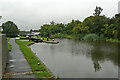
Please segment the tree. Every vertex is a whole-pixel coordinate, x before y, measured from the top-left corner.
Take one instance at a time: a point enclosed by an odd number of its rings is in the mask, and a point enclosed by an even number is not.
[[[70,35],[72,34],[72,30],[77,24],[82,23],[78,20],[72,20],[72,22],[68,23],[66,26],[66,32],[69,36]]]
[[[105,24],[109,23],[108,22],[108,19],[104,16],[96,16],[95,18],[94,16],[93,23],[94,23],[93,32],[98,34],[99,36],[102,32],[101,33],[101,28],[103,28]]]
[[[53,21],[50,22],[51,25],[55,25],[55,22]]]
[[[18,35],[19,33],[18,26],[17,28],[16,24],[11,21],[7,21],[7,22],[2,24],[3,32],[4,34],[5,32],[6,36],[10,37],[14,37]]]
[[[31,33],[34,31],[31,29],[30,32]]]
[[[114,25],[112,23],[110,26],[107,24],[106,24],[103,26],[105,27],[100,30],[104,33],[104,34],[106,37],[111,38],[113,37],[113,34],[115,34],[114,29]]]
[[[95,33],[99,35],[103,32],[101,32],[101,28],[103,28],[105,24],[107,24],[109,19],[105,16],[91,16],[87,18],[83,21],[83,23],[85,26],[89,26],[89,29],[90,33]]]
[[[94,24],[93,19],[94,21],[94,16],[89,16],[91,17],[87,17],[83,22],[83,25],[88,26],[89,26],[89,32],[92,33],[93,33],[94,27],[95,27]]]
[[[19,31],[19,35],[24,36],[26,35],[26,31]]]
[[[82,24],[78,24],[73,28],[72,32],[73,30],[73,33],[77,35],[78,34],[85,34],[89,32],[89,26],[85,26]]]
[[[97,5],[95,11],[94,9],[95,13],[92,14],[95,16],[100,16],[100,15],[103,10],[101,7],[97,7]]]
[[[114,23],[116,30],[116,36],[117,34],[116,39],[117,37],[120,41],[120,35],[119,37],[120,33],[120,13],[118,14],[116,14],[115,17],[115,23]]]
[[[43,37],[48,37],[50,33],[49,27],[51,26],[47,24],[43,24],[45,25],[41,26],[40,32],[42,37],[45,36]]]

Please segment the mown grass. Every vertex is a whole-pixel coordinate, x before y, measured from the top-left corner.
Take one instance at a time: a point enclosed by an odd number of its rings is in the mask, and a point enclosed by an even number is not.
[[[51,74],[50,76],[49,72],[41,72],[37,73],[38,72],[34,73],[36,76],[39,76],[39,78],[45,78],[48,77],[46,78],[51,78]],[[44,77],[44,76],[45,76],[46,77]]]
[[[43,63],[39,60],[31,50],[30,47],[29,49],[27,45],[31,43],[35,43],[34,42],[24,41],[16,40],[16,42],[19,46],[26,59],[31,67],[31,68],[33,72],[36,71],[42,71],[44,72],[36,73],[34,74],[39,78],[43,78],[41,77],[49,78],[47,77],[53,78],[53,77],[50,73],[46,68]],[[40,63],[40,65],[39,65],[36,63]]]
[[[12,49],[11,45],[9,43],[10,38],[7,38],[7,41],[8,51],[11,51]]]

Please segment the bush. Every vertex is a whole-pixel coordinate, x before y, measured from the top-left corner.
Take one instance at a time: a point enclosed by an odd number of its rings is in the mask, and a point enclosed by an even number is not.
[[[99,40],[100,39],[101,40],[105,40],[105,38],[104,34],[100,34]]]
[[[78,35],[73,35],[73,39],[76,40],[82,40],[83,36],[85,35],[82,34],[76,34]]]
[[[87,41],[95,41],[99,39],[99,36],[95,34],[92,33],[90,34],[85,35],[83,39]]]
[[[51,38],[57,38],[61,39],[62,38],[66,38],[67,35],[60,33],[56,33],[58,34],[51,35]]]

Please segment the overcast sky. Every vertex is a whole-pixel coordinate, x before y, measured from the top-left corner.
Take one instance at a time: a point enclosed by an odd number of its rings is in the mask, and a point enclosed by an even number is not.
[[[93,15],[94,10],[96,6],[100,6],[104,9],[102,13],[103,14],[109,17],[111,17],[118,13],[118,1],[120,1],[120,0],[0,0],[0,16],[2,16],[2,22],[11,21],[15,22],[21,31],[22,30],[39,29],[41,25],[48,23],[52,21],[56,22],[56,23],[60,22],[62,23],[66,23],[71,22],[72,19],[83,21],[86,17]]]

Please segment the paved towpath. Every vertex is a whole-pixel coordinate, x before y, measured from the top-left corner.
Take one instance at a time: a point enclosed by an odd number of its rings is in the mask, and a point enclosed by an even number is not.
[[[13,37],[12,40],[11,38],[9,42],[12,46],[12,49],[10,53],[9,54],[9,58],[8,65],[6,69],[6,73],[17,73],[18,71],[18,73],[22,72],[20,73],[24,72],[28,72],[32,71],[29,65],[21,51],[18,45],[18,44],[15,43],[15,39]],[[30,75],[27,74],[25,75],[11,75],[10,78],[36,78],[36,76],[32,74],[28,74]]]

